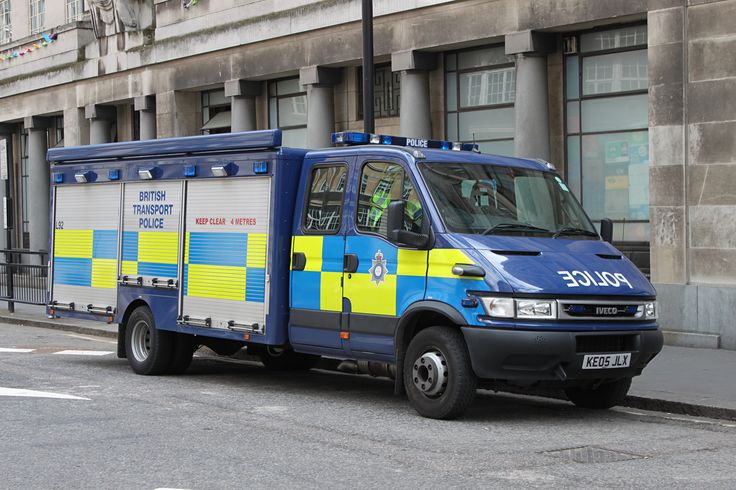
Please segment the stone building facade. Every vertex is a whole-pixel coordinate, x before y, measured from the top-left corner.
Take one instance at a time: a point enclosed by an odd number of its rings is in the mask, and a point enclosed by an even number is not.
[[[648,274],[659,291],[661,324],[674,341],[736,349],[736,227],[736,64],[730,55],[736,47],[736,0],[374,0],[376,132],[477,142],[484,151],[547,159],[559,168],[594,220],[614,218],[616,243]],[[11,243],[0,233],[0,247],[47,249],[49,169],[44,157],[49,147],[282,127],[286,145],[328,147],[330,131],[361,128],[361,0],[0,0],[0,153],[8,162],[0,197],[7,197]]]

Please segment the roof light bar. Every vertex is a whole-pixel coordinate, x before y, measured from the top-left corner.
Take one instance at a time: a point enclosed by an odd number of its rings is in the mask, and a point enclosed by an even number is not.
[[[461,151],[470,151],[479,152],[478,144],[454,142],[447,141],[384,135],[348,131],[333,133],[331,139],[333,145],[354,145],[375,144],[404,146],[409,147]]]

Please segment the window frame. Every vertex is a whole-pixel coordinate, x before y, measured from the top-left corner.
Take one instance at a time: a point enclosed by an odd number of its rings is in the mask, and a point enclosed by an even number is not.
[[[4,44],[12,42],[12,5],[11,0],[0,0],[0,17],[3,19],[0,22],[0,44]]]
[[[448,126],[447,122],[449,117],[454,117],[457,134],[457,141],[465,142],[480,143],[514,142],[516,135],[510,138],[497,138],[469,141],[462,139],[460,133],[460,113],[473,112],[486,110],[515,108],[516,99],[514,94],[514,102],[509,102],[494,104],[488,104],[470,107],[461,108],[460,89],[460,78],[461,74],[490,71],[510,68],[514,68],[514,77],[516,77],[516,63],[512,61],[502,63],[462,69],[459,66],[459,54],[466,52],[478,51],[485,49],[495,49],[504,47],[504,44],[494,44],[485,46],[451,51],[446,52],[444,55],[443,81],[444,85],[444,109],[445,119],[444,123],[445,129],[444,134],[446,139],[450,139],[448,132]],[[454,95],[456,103],[455,109],[452,111],[448,111],[448,104],[449,96],[447,80],[448,73],[454,73],[456,78]],[[454,69],[448,69],[447,57],[455,55],[455,65]]]
[[[28,6],[29,18],[29,34],[33,35],[41,33],[45,28],[45,0],[29,0]],[[37,26],[34,29],[34,18]],[[35,7],[36,15],[33,14]]]
[[[401,91],[400,72],[393,72],[391,68],[391,63],[379,63],[374,65],[374,97],[373,106],[375,107],[376,94],[375,87],[375,77],[378,68],[383,69],[387,67],[391,77],[391,89],[398,91],[397,107],[396,108],[395,114],[382,115],[378,114],[375,115],[375,119],[386,119],[400,117],[400,103]],[[364,120],[363,107],[363,77],[362,66],[358,66],[356,72],[357,87],[356,96],[356,103],[357,107],[356,116],[356,121],[360,121]],[[398,83],[395,83],[394,77],[398,75]]]
[[[339,235],[343,234],[342,230],[344,221],[346,198],[346,193],[350,180],[350,166],[344,161],[335,161],[333,162],[323,162],[315,164],[311,168],[302,206],[302,215],[300,221],[300,230],[304,235],[331,236]],[[314,230],[307,228],[307,219],[310,197],[312,193],[312,188],[316,171],[322,168],[337,168],[342,167],[345,171],[345,184],[341,192],[342,208],[335,231],[329,232],[321,230]]]
[[[65,0],[65,23],[70,23],[82,20],[86,12],[88,11],[87,0]],[[78,11],[77,15],[70,15],[70,9],[73,4]]]
[[[285,126],[280,125],[279,108],[278,102],[280,99],[293,98],[299,96],[304,96],[306,101],[307,90],[281,95],[278,90],[278,83],[282,81],[295,79],[299,81],[299,76],[296,77],[286,77],[277,79],[269,80],[267,85],[268,109],[268,116],[269,128],[271,125],[271,113],[272,111],[270,101],[275,98],[277,102],[275,110],[276,122],[276,127],[271,129],[280,129],[284,130],[301,129],[307,129],[307,124]],[[275,86],[275,91],[276,95],[271,95],[271,86]]]
[[[630,46],[590,51],[581,51],[581,36],[590,33],[609,31],[630,27],[649,26],[645,20],[640,22],[600,26],[592,29],[576,32],[564,37],[574,37],[576,41],[576,52],[568,54],[563,54],[563,114],[564,134],[563,143],[565,167],[564,172],[565,181],[569,183],[570,167],[570,156],[568,146],[569,137],[578,137],[579,145],[579,155],[578,155],[580,195],[576,196],[580,203],[584,203],[584,168],[582,158],[583,137],[607,134],[629,133],[649,131],[649,126],[633,129],[594,131],[587,132],[583,130],[582,112],[583,100],[608,99],[636,95],[649,94],[650,83],[646,89],[631,90],[599,94],[583,95],[583,58],[618,53],[640,51],[648,51],[649,47],[647,42]],[[577,75],[577,97],[573,98],[568,97],[567,88],[569,83],[567,65],[569,58],[578,58]],[[568,120],[569,115],[568,106],[572,102],[577,102],[578,130],[574,132],[569,131]],[[649,219],[610,219],[615,223],[650,223]],[[594,224],[599,224],[601,219],[590,218]]]
[[[359,164],[359,177],[355,191],[355,210],[353,215],[354,223],[353,227],[356,234],[359,235],[373,236],[378,237],[400,248],[415,249],[391,240],[387,236],[371,231],[366,230],[359,228],[359,223],[358,216],[360,195],[361,193],[360,187],[362,182],[364,168],[371,163],[379,163],[399,166],[404,174],[404,181],[407,177],[412,185],[423,210],[423,218],[421,228],[421,234],[429,234],[430,230],[429,217],[427,211],[427,203],[420,192],[420,188],[417,184],[417,180],[404,162],[388,159],[372,158],[368,157]]]

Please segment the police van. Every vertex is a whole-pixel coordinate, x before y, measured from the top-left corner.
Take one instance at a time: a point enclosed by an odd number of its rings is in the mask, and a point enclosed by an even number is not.
[[[334,148],[311,150],[282,147],[280,130],[270,130],[51,149],[52,228],[48,311],[54,317],[92,318],[119,324],[118,355],[127,359],[134,372],[146,375],[185,372],[197,347],[205,345],[220,354],[231,354],[245,347],[271,369],[310,369],[322,358],[352,360],[366,371],[393,376],[396,394],[405,392],[419,414],[433,418],[456,418],[470,406],[477,387],[540,386],[563,388],[570,400],[581,407],[608,408],[622,402],[632,381],[662,348],[654,289],[640,271],[610,243],[610,222],[602,222],[602,238],[556,170],[547,162],[480,154],[475,145],[351,132],[333,134]]]

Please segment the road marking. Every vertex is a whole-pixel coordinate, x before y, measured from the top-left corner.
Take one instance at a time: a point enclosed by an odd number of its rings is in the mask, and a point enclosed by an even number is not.
[[[84,350],[64,350],[53,353],[59,355],[67,355],[88,356],[103,356],[108,355],[114,353],[111,351]]]
[[[35,349],[21,348],[0,348],[0,353],[30,353],[35,351]]]
[[[94,337],[90,336],[79,335],[71,334],[66,334],[66,336],[74,338],[86,340],[112,344],[117,344],[117,341],[112,341]]]
[[[0,396],[17,397],[47,398],[58,399],[85,400],[91,400],[88,398],[79,397],[72,395],[57,393],[36,391],[23,389],[7,388],[0,387]]]

